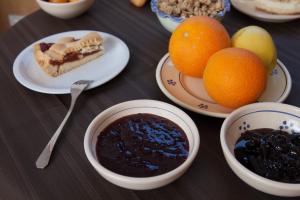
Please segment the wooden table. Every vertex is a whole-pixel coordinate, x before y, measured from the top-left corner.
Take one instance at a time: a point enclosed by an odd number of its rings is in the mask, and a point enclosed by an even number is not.
[[[103,110],[111,106],[124,101],[136,99],[155,99],[171,103],[160,91],[155,80],[155,71],[158,61],[167,51],[168,41],[170,34],[163,29],[149,7],[139,9],[132,6],[126,0],[98,0],[89,12],[78,18],[70,20],[62,20],[52,17],[41,11],[35,13],[27,17],[0,37],[0,196],[0,200],[32,200],[41,199],[46,200],[71,199],[75,200],[98,199],[125,199],[129,200],[146,199],[156,199],[177,200],[184,199],[207,200],[212,199],[229,200],[240,199],[246,200],[261,199],[281,199],[260,192],[248,186],[235,175],[228,166],[223,156],[219,140],[219,131],[223,120],[209,117],[186,111],[194,120],[198,127],[201,137],[200,150],[198,156],[187,173],[175,182],[165,187],[149,191],[132,191],[120,188],[108,182],[98,175],[86,158],[83,147],[83,140],[86,128],[94,117]],[[80,99],[60,139],[49,167],[44,170],[37,170],[34,163],[39,154],[62,120],[67,110],[70,99],[69,95],[50,95],[37,93],[29,90],[20,85],[15,79],[12,72],[13,61],[21,50],[30,44],[43,37],[60,32],[72,30],[87,30],[109,32],[123,39],[129,46],[131,53],[131,59],[126,69],[116,78],[102,86],[84,93]],[[292,75],[293,83],[292,91],[286,102],[293,105],[300,106],[300,20],[282,24],[272,24],[256,21],[240,13],[233,9],[224,20],[224,24],[231,34],[240,28],[248,25],[255,24],[263,27],[272,33],[279,52],[279,57],[286,65]]]

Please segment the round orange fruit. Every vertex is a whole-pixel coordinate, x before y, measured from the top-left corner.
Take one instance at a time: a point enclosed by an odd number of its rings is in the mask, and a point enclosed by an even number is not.
[[[202,78],[205,67],[210,56],[221,49],[226,48],[230,46],[230,38],[228,33],[222,24],[216,20],[209,17],[201,16],[196,16],[185,20],[184,22],[180,24],[176,30],[172,34],[169,44],[169,49],[170,57],[173,63],[177,69],[184,74],[190,76],[198,77]]]
[[[205,88],[210,96],[220,105],[231,108],[237,108],[244,105],[255,102],[261,95],[266,88],[267,80],[267,71],[264,65],[258,56],[248,50],[237,48],[226,48],[214,54],[209,60],[205,69],[203,79]]]

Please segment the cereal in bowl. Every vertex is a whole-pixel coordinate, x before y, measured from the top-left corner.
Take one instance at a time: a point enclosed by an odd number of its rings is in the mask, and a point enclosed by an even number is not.
[[[158,0],[158,9],[165,13],[176,17],[183,17],[185,18],[193,16],[207,16],[212,17],[216,16],[218,12],[224,10],[224,4],[223,0]]]

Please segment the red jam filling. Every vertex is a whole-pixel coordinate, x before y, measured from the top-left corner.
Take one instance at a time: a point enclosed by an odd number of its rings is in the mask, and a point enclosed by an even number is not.
[[[40,43],[39,46],[40,44],[40,48],[42,52],[44,52],[50,49],[50,47],[55,43]]]
[[[57,65],[59,66],[65,63],[75,61],[80,59],[82,55],[84,57],[85,57],[96,53],[100,51],[98,50],[95,51],[87,53],[83,53],[75,52],[69,53],[64,56],[63,60],[50,60],[50,64],[53,65]]]

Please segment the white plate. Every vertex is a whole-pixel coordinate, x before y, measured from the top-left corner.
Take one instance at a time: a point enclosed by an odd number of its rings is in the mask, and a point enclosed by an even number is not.
[[[233,110],[222,106],[218,104],[211,99],[207,93],[205,89],[201,78],[197,78],[183,75],[183,74],[176,70],[169,57],[169,54],[166,54],[161,60],[158,65],[156,71],[156,78],[158,85],[162,91],[169,99],[185,108],[198,113],[206,115],[215,117],[224,118],[228,116]],[[290,75],[288,71],[284,65],[281,61],[277,60],[277,65],[269,76],[266,90],[264,92],[258,101],[261,102],[282,102],[286,99],[290,92],[292,83]]]
[[[243,13],[252,17],[259,20],[269,22],[284,22],[289,21],[300,18],[300,14],[290,15],[284,15],[274,14],[262,11],[256,9],[254,4],[254,0],[231,0],[232,5],[238,10]]]
[[[39,67],[34,58],[33,45],[35,44],[32,44],[22,51],[17,57],[13,66],[13,72],[17,80],[24,86],[32,90],[39,92],[53,94],[63,94],[70,93],[70,86],[75,82],[79,80],[93,80],[93,81],[88,88],[89,89],[102,85],[116,76],[126,67],[130,56],[128,47],[122,40],[110,34],[102,32],[98,32],[104,40],[104,55],[69,72],[56,77],[50,77]],[[71,36],[76,38],[80,38],[92,31],[71,31],[53,35],[42,39],[39,41],[48,42],[56,42],[60,37]]]

